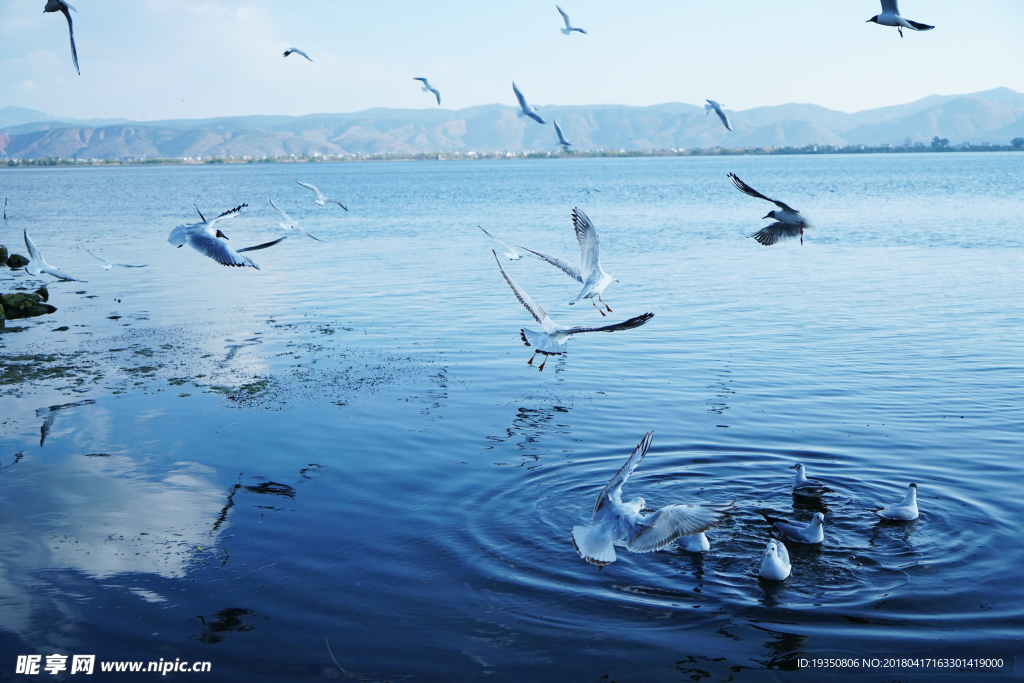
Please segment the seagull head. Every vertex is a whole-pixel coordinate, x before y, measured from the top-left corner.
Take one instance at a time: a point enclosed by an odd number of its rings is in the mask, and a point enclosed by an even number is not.
[[[823,524],[824,520],[824,515],[820,512],[816,512],[813,517],[813,520],[816,520],[819,524]]]
[[[777,547],[774,540],[770,540],[767,545],[764,552],[764,556],[768,556],[773,553],[777,551]]]
[[[798,463],[788,468],[790,469],[794,469],[799,471],[803,469],[803,465],[799,463]]]
[[[876,15],[865,22],[867,23],[878,23],[878,15]]]
[[[776,218],[775,211],[773,210],[763,217],[763,219],[772,218]]]
[[[912,483],[908,486],[915,489],[916,491],[917,487],[916,483]]]
[[[220,238],[227,240],[229,239],[222,231],[218,229],[216,233],[215,237]]]

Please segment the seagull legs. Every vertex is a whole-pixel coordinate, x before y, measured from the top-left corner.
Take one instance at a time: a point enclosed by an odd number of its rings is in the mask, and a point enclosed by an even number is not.
[[[541,364],[538,369],[539,371],[543,371],[544,368],[548,359],[548,355],[544,355],[544,360]]]
[[[592,305],[596,308],[603,317],[607,316],[606,315],[603,310],[597,306],[597,305],[594,299],[592,297],[591,302],[592,300]]]
[[[802,246],[803,242],[803,238],[804,230],[805,229],[801,228],[800,233],[800,243]]]
[[[611,314],[612,310],[603,300],[599,294],[598,299],[605,307],[608,311]]]
[[[537,353],[537,351],[535,351],[529,360],[527,364],[532,366],[534,359]]]

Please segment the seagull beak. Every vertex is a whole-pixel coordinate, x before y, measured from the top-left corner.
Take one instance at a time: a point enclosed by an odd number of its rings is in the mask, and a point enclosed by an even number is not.
[[[798,467],[798,465],[794,465],[787,469],[797,469]]]
[[[763,216],[763,219],[766,219],[772,217],[771,214],[770,214]]]
[[[655,511],[651,508],[647,506],[645,506],[640,510],[643,512],[652,512]]]

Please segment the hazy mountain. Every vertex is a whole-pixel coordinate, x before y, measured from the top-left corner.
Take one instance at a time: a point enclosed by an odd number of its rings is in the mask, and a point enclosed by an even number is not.
[[[315,154],[460,151],[492,152],[559,149],[551,121],[556,118],[576,150],[802,146],[809,145],[902,145],[906,141],[927,143],[935,136],[949,139],[951,144],[989,142],[1002,145],[1024,134],[1024,96],[1006,87],[967,95],[935,95],[903,105],[846,113],[810,104],[791,104],[728,112],[734,129],[731,133],[701,107],[677,102],[638,108],[624,105],[544,106],[538,109],[549,125],[541,125],[518,116],[516,108],[498,104],[482,105],[455,111],[438,108],[420,110],[379,108],[353,113],[289,116],[247,116],[147,122],[60,119],[37,111],[15,107],[0,108],[0,158],[60,158],[253,157]]]

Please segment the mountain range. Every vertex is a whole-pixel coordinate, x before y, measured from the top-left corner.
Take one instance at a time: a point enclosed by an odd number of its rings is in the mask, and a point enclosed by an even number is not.
[[[1003,145],[1024,134],[1024,95],[1005,87],[964,95],[933,95],[907,104],[846,113],[810,104],[788,104],[728,112],[734,131],[728,132],[713,115],[708,117],[703,107],[677,102],[641,107],[620,105],[544,106],[537,109],[549,123],[545,126],[517,116],[517,108],[499,104],[482,105],[454,111],[440,108],[419,110],[377,108],[349,114],[319,114],[300,116],[249,116],[140,122],[123,119],[78,120],[51,116],[43,112],[11,106],[0,109],[0,159],[69,158],[84,159],[249,157],[396,153],[553,151],[559,148],[551,120],[556,118],[575,150],[796,147],[811,145],[899,145],[930,142],[935,136],[948,139],[951,145],[988,142]]]

